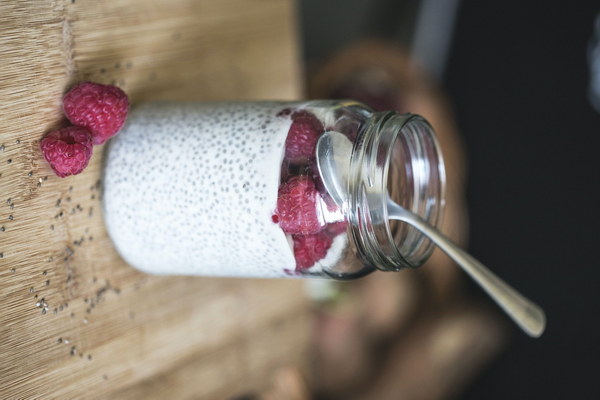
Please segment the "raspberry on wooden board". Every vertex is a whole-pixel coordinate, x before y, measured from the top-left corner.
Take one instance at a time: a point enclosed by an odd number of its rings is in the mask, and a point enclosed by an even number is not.
[[[40,147],[44,157],[58,176],[63,177],[80,173],[87,166],[92,154],[92,138],[90,132],[85,128],[75,126],[71,126],[55,131],[51,132],[44,137],[40,143]]]
[[[117,133],[121,128],[125,122],[128,113],[129,103],[127,96],[120,88],[110,85],[106,85],[90,82],[82,82],[70,90],[63,98],[63,109],[66,116],[73,125],[84,127],[90,130],[92,135],[94,144],[101,144]]]

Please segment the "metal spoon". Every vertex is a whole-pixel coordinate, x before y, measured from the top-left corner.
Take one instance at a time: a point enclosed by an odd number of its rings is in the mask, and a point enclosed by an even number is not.
[[[543,333],[546,323],[546,318],[542,309],[519,293],[499,278],[483,265],[420,217],[402,207],[389,198],[388,193],[382,193],[387,199],[388,218],[402,221],[411,225],[419,230],[425,235],[462,268],[472,279],[476,281],[522,330],[532,337],[539,337]],[[325,188],[339,207],[347,200],[347,184],[353,145],[343,134],[331,131],[323,134],[318,141],[316,150],[318,166]]]

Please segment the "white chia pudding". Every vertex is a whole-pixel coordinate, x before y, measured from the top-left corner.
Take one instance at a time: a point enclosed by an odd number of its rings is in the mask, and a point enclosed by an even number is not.
[[[138,269],[155,274],[211,275],[257,277],[277,277],[288,276],[285,271],[293,271],[296,264],[290,238],[271,218],[276,207],[284,147],[291,120],[289,116],[276,115],[283,109],[281,103],[152,103],[133,110],[123,131],[111,141],[105,162],[103,203],[106,227],[118,251],[127,262]]]

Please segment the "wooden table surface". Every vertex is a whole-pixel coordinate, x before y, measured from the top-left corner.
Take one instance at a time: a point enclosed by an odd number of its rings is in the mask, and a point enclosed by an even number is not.
[[[115,251],[104,229],[101,211],[103,146],[97,147],[89,167],[81,175],[61,179],[55,176],[40,155],[39,142],[46,132],[64,125],[61,109],[61,96],[76,82],[87,80],[120,85],[129,95],[133,105],[152,99],[298,99],[301,85],[293,2],[278,0],[182,0],[116,0],[108,2],[85,0],[25,1],[0,1],[0,398],[24,398],[157,398],[226,398],[251,390],[261,390],[279,366],[302,365],[309,334],[309,312],[301,281],[163,277],[148,276],[127,266]]]

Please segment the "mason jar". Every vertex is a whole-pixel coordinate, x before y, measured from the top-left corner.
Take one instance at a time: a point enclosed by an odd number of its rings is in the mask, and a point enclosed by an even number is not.
[[[421,266],[433,252],[433,245],[420,231],[402,222],[387,219],[387,196],[436,227],[440,226],[443,212],[445,172],[439,146],[431,126],[420,116],[389,111],[377,112],[356,101],[323,101],[267,102],[188,103],[164,102],[145,104],[133,110],[122,132],[111,140],[106,154],[104,172],[103,213],[108,232],[118,252],[132,267],[154,274],[254,277],[312,277],[347,279],[359,277],[378,269],[388,271]],[[346,178],[342,183],[344,198],[340,202],[327,184],[316,153],[317,140],[331,131],[349,142]],[[330,142],[332,152],[336,153],[336,142]]]

